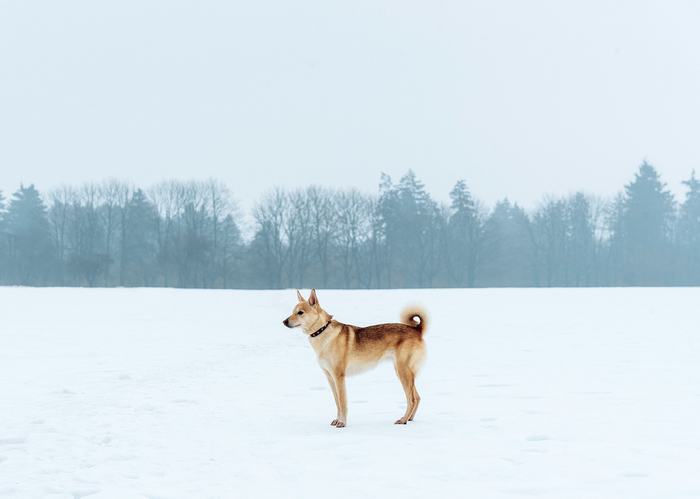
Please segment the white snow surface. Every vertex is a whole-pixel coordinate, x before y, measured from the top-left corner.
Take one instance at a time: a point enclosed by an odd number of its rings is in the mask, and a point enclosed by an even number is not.
[[[336,414],[332,394],[304,334],[281,325],[296,303],[295,291],[22,288],[0,287],[0,497],[39,498],[436,497],[669,498],[700,497],[700,288],[530,289],[318,291],[320,304],[340,321],[360,326],[395,321],[406,302],[421,302],[429,310],[428,359],[416,382],[422,400],[415,421],[403,426],[392,424],[405,410],[405,396],[390,364],[348,379],[349,425],[341,430],[329,425]]]

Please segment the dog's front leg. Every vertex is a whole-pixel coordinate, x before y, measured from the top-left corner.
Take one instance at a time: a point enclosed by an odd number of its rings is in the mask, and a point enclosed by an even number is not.
[[[334,397],[335,405],[336,403],[337,413],[336,418],[332,421],[331,425],[336,426],[341,418],[340,411],[340,406],[335,381],[332,375],[326,369],[322,368],[323,371],[326,376]]]
[[[339,418],[337,423],[335,426],[338,428],[345,427],[347,419],[347,398],[345,380],[345,372],[337,370],[333,373],[333,377],[336,386],[338,403],[339,413]]]

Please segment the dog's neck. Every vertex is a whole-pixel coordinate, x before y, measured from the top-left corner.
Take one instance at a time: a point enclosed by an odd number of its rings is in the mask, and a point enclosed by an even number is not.
[[[310,337],[315,337],[319,335],[331,324],[331,320],[329,320],[326,324],[316,331],[315,332],[310,334]]]
[[[311,337],[315,337],[319,335],[329,326],[332,319],[331,315],[322,310],[317,319],[307,330],[307,334]]]

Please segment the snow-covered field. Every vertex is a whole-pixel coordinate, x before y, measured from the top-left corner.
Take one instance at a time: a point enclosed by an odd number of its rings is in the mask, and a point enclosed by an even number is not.
[[[700,496],[700,289],[504,289],[366,291],[319,291],[320,304],[341,321],[360,325],[396,321],[401,307],[408,301],[422,301],[433,319],[426,335],[429,357],[416,385],[423,400],[415,421],[403,427],[392,424],[406,409],[402,388],[389,364],[348,380],[349,406],[348,428],[329,426],[336,413],[331,392],[304,335],[281,325],[296,301],[294,291],[226,291],[156,289],[64,289],[0,288],[0,497],[32,498],[377,497],[465,497],[482,498],[538,495],[555,498],[675,498]]]

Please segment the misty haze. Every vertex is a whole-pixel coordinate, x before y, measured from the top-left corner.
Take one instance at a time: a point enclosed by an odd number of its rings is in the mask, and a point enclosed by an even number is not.
[[[700,2],[688,1],[305,2],[170,2],[0,1],[0,499],[104,499],[444,497],[685,498],[699,497],[700,342]]]

